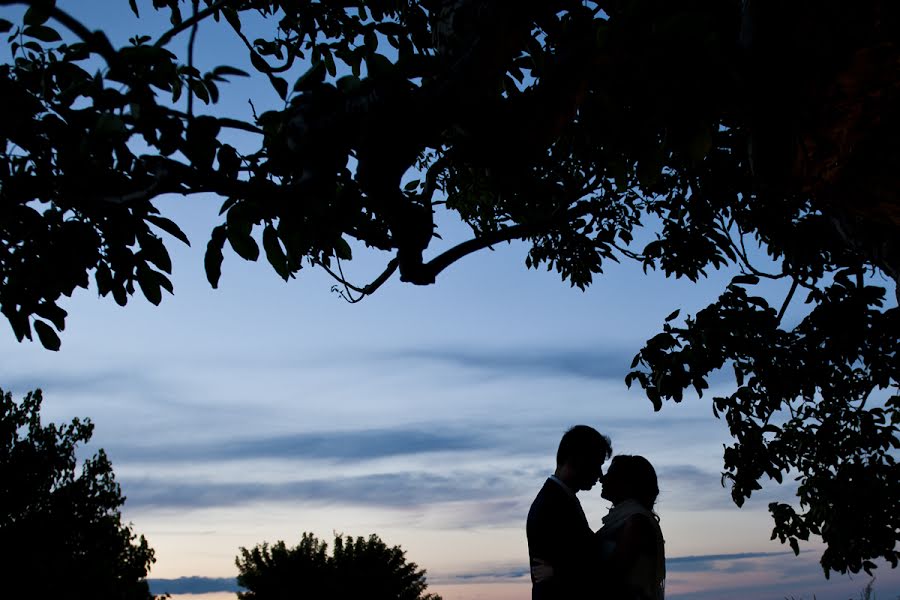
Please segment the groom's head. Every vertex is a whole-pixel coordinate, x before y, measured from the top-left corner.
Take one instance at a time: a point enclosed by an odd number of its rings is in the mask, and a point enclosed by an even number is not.
[[[557,467],[556,474],[570,487],[575,491],[590,490],[603,474],[602,468],[603,464],[611,455],[612,451],[610,439],[588,425],[576,425],[568,430],[561,439],[557,453]]]

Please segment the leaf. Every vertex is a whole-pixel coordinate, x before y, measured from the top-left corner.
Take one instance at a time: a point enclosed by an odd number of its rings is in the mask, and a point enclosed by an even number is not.
[[[218,168],[219,172],[228,177],[237,177],[241,164],[241,160],[235,148],[227,144],[222,144],[217,152]]]
[[[752,275],[738,275],[733,278],[731,282],[732,285],[755,285],[759,283],[759,277]]]
[[[255,51],[251,51],[251,63],[255,69],[261,72],[268,72],[271,70],[267,62]]]
[[[101,262],[96,268],[95,277],[95,281],[97,285],[98,293],[102,296],[106,296],[111,289],[113,284],[111,271],[105,263]]]
[[[148,215],[143,218],[148,222],[152,224],[186,244],[187,246],[191,246],[189,240],[180,228],[172,221],[166,218],[156,215]]]
[[[339,259],[346,260],[352,260],[352,251],[347,241],[342,238],[344,237],[338,237],[335,243],[335,254]]]
[[[181,97],[183,89],[183,83],[179,80],[173,81],[172,90],[172,100],[171,98],[172,103],[177,103]]]
[[[126,306],[128,299],[128,292],[122,284],[118,282],[114,282],[112,289],[113,298],[118,305],[123,307]]]
[[[201,80],[192,79],[189,83],[190,88],[194,95],[205,104],[209,104],[210,100],[210,96],[206,87]]]
[[[293,87],[294,91],[307,91],[312,89],[317,85],[324,81],[326,73],[326,69],[325,64],[321,62],[314,63],[305,73],[298,78]]]
[[[371,28],[366,31],[364,35],[364,42],[366,49],[372,52],[376,52],[378,45],[378,38],[376,32]]]
[[[377,77],[389,74],[395,70],[396,66],[386,56],[376,53],[374,53],[366,57],[366,64],[369,77]]]
[[[665,322],[669,322],[675,319],[680,313],[680,309],[677,309],[671,313],[665,318]]]
[[[159,282],[155,276],[156,272],[142,264],[137,267],[137,280],[142,292],[148,301],[155,305],[160,305],[162,296]]]
[[[224,201],[218,213],[220,216],[224,214],[233,206],[237,203],[238,199],[237,197],[230,197]]]
[[[34,314],[52,323],[59,331],[63,331],[65,327],[65,318],[68,313],[63,309],[57,305],[48,301],[44,301],[34,310]]]
[[[58,32],[53,28],[43,25],[27,27],[22,31],[23,35],[37,39],[41,41],[49,43],[61,41],[62,39]]]
[[[280,77],[275,77],[271,77],[271,82],[276,91],[281,99],[284,100],[286,99],[288,91],[288,84],[286,80]]]
[[[129,5],[132,11],[135,15],[136,17],[140,18],[140,16],[136,1],[137,0],[129,0]]]
[[[13,23],[5,19],[0,19],[0,33],[6,33],[10,31],[13,27]]]
[[[336,75],[336,67],[334,59],[332,53],[329,51],[325,51],[323,54],[323,59],[327,70],[329,75],[333,77]]]
[[[171,273],[172,267],[171,259],[165,247],[160,238],[152,236],[141,236],[141,254],[150,262],[154,264],[157,268],[166,273]]]
[[[214,76],[232,76],[247,77],[251,76],[247,72],[237,68],[225,65],[214,68],[211,72]]]
[[[157,280],[160,286],[168,291],[170,294],[174,294],[174,288],[169,278],[165,275],[160,273],[156,273]]]
[[[288,280],[290,274],[287,265],[286,255],[283,251],[279,242],[277,232],[271,224],[267,224],[263,232],[263,245],[267,259],[280,277],[286,281]]]
[[[210,99],[213,104],[218,103],[220,95],[218,88],[214,81],[212,79],[204,81],[204,82],[210,97]]]
[[[234,8],[226,7],[222,9],[222,13],[228,22],[236,32],[240,33],[242,25],[240,18],[237,11]]]
[[[24,16],[23,21],[26,26],[41,26],[49,19],[55,6],[55,0],[33,0],[30,6]]]
[[[241,257],[249,261],[256,261],[259,256],[259,247],[257,243],[245,228],[227,227],[227,238],[233,250]]]
[[[35,320],[34,325],[34,329],[37,333],[41,343],[46,349],[53,351],[57,351],[60,349],[61,343],[60,339],[52,327],[43,321]]]
[[[214,289],[218,287],[219,280],[221,276],[221,267],[223,260],[223,248],[226,237],[226,229],[224,225],[219,225],[213,229],[210,240],[207,245],[207,248],[204,259],[204,265],[208,280]]]

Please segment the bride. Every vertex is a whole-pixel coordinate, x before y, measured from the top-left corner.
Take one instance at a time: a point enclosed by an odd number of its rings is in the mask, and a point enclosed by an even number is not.
[[[602,481],[602,497],[612,503],[609,513],[603,519],[603,527],[596,533],[602,562],[608,575],[603,578],[604,592],[603,596],[620,600],[664,600],[665,570],[664,540],[659,524],[659,516],[652,510],[659,492],[655,470],[650,463],[642,456],[620,455],[613,458],[607,473]]]

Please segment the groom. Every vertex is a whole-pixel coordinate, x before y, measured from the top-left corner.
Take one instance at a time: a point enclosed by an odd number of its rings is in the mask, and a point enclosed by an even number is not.
[[[528,515],[526,527],[532,580],[532,600],[576,600],[590,596],[587,583],[591,572],[596,571],[596,553],[593,548],[593,534],[576,494],[579,490],[589,490],[603,477],[602,465],[612,454],[610,439],[587,425],[575,425],[564,434],[558,447],[556,472],[549,477],[533,502]]]

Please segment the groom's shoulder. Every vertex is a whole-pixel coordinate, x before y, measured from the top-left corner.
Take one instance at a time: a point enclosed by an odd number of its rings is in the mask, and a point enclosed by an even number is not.
[[[543,507],[567,503],[568,497],[566,492],[559,484],[548,478],[536,496],[532,504],[532,510],[538,509]]]

